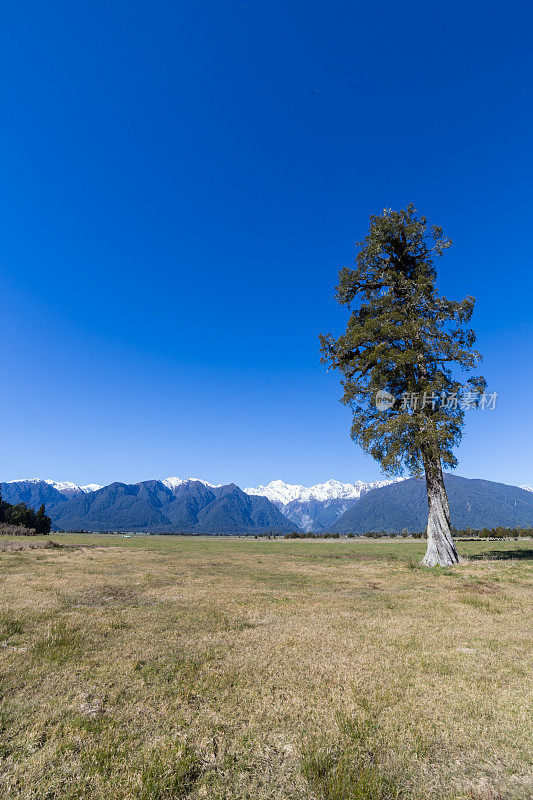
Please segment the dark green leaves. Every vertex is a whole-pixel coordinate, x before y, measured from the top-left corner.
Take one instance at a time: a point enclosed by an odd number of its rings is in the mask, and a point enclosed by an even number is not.
[[[429,226],[425,217],[419,215],[412,204],[399,211],[385,209],[380,216],[371,216],[369,233],[358,246],[354,267],[340,270],[336,296],[340,304],[348,306],[351,312],[345,333],[336,339],[330,334],[321,336],[322,361],[342,374],[343,401],[353,412],[352,439],[379,461],[386,472],[399,473],[405,468],[417,475],[422,469],[421,451],[430,449],[452,468],[457,463],[452,450],[460,441],[464,416],[464,408],[446,406],[407,408],[398,403],[386,411],[377,409],[374,401],[377,390],[384,390],[399,398],[406,393],[435,393],[439,395],[458,393],[464,388],[481,392],[485,387],[484,378],[470,378],[465,388],[457,378],[457,370],[471,370],[482,357],[473,348],[475,332],[467,327],[473,312],[474,298],[468,297],[459,302],[437,295],[435,257],[441,256],[451,243],[439,226]]]

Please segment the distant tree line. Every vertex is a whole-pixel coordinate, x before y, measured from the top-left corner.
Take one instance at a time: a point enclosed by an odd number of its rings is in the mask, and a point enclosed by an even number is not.
[[[43,503],[37,512],[22,502],[15,505],[9,503],[3,500],[0,492],[0,522],[12,526],[29,529],[36,535],[48,534],[51,529],[51,519],[45,513],[45,507]]]
[[[287,539],[339,539],[341,535],[337,532],[327,532],[319,534],[320,533],[306,532],[300,532],[296,531],[285,534],[284,538]]]
[[[533,537],[533,528],[514,528],[499,526],[494,528],[473,529],[469,528],[462,530],[458,530],[454,531],[454,536],[461,538],[489,538],[494,539],[517,538],[526,538]]]
[[[473,529],[469,528],[462,530],[452,529],[455,538],[482,538],[495,539],[518,538],[529,538],[533,537],[533,528],[507,528],[500,526],[496,528]],[[375,539],[386,538],[409,537],[419,539],[426,538],[426,532],[411,532],[404,528],[401,533],[388,533],[384,531],[378,532],[367,532],[363,534],[356,534],[352,532],[346,534],[347,538],[371,538]],[[316,533],[308,532],[295,532],[285,534],[285,539],[339,539],[341,535],[337,532]]]

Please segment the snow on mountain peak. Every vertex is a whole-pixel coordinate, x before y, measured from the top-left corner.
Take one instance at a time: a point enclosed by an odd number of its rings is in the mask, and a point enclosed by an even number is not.
[[[59,482],[47,479],[44,482],[54,487],[55,489],[63,494],[68,495],[76,494],[80,492],[87,494],[102,488],[99,484],[89,484],[84,486],[80,486],[70,481],[61,481]]]
[[[531,492],[533,492],[533,486],[529,485],[523,485],[518,488]]]
[[[183,479],[176,477],[169,477],[161,481],[167,488],[173,490],[182,485],[186,483],[193,482],[199,482],[211,488],[219,488],[221,484],[216,485],[208,482],[202,479],[196,478],[187,478]]]
[[[271,482],[266,486],[250,487],[244,488],[245,492],[251,495],[260,495],[265,496],[274,503],[284,505],[296,500],[303,502],[312,500],[325,501],[341,499],[356,499],[372,489],[382,487],[403,479],[399,478],[395,478],[367,483],[360,481],[356,481],[352,484],[331,479],[324,483],[307,487],[300,485],[288,484],[278,479]]]
[[[56,489],[61,492],[77,492],[81,488],[72,482],[66,481],[57,482],[49,479],[45,479],[45,483],[52,486]]]
[[[44,482],[52,486],[61,493],[67,496],[71,496],[79,493],[80,492],[87,494],[102,488],[99,484],[89,484],[84,486],[80,486],[70,481],[61,481],[59,482],[47,479]]]
[[[88,493],[95,491],[102,488],[99,484],[90,484],[83,486],[79,486],[71,481],[62,481],[58,482],[50,479],[30,478],[32,479],[20,479],[7,482],[10,483],[18,483],[22,482],[35,484],[44,483],[51,486],[63,494],[67,495],[71,495],[79,492]]]
[[[294,485],[288,484],[279,479],[271,481],[266,487],[261,485],[256,488],[250,487],[243,489],[247,494],[265,496],[273,502],[285,505],[293,500],[298,499],[303,491],[305,491],[305,487],[301,485]]]

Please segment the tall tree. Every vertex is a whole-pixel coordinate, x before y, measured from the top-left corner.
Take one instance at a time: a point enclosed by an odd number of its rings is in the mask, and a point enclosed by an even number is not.
[[[425,474],[428,498],[427,550],[423,563],[428,566],[454,564],[460,560],[451,535],[449,506],[443,479],[442,465],[453,468],[458,464],[452,450],[461,440],[465,408],[476,406],[485,396],[486,383],[482,377],[470,377],[463,385],[457,378],[457,368],[469,372],[482,357],[473,348],[475,334],[468,326],[473,312],[474,298],[468,297],[461,301],[448,300],[437,293],[435,261],[452,244],[439,226],[430,226],[411,204],[398,212],[386,208],[380,216],[371,216],[367,237],[359,243],[354,268],[341,268],[336,294],[337,301],[351,310],[346,332],[336,340],[331,334],[320,336],[324,363],[341,373],[344,393],[341,401],[352,409],[351,438],[381,464],[385,473],[399,475],[407,470],[413,476]]]
[[[37,534],[48,534],[51,529],[51,518],[45,515],[45,506],[43,503],[38,510],[35,515],[35,529]]]

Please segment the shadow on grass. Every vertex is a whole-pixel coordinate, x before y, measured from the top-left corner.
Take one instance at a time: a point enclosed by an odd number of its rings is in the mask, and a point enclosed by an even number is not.
[[[519,559],[526,560],[533,560],[533,549],[518,549],[512,550],[496,550],[486,551],[482,553],[474,554],[468,554],[468,560],[515,560]]]

